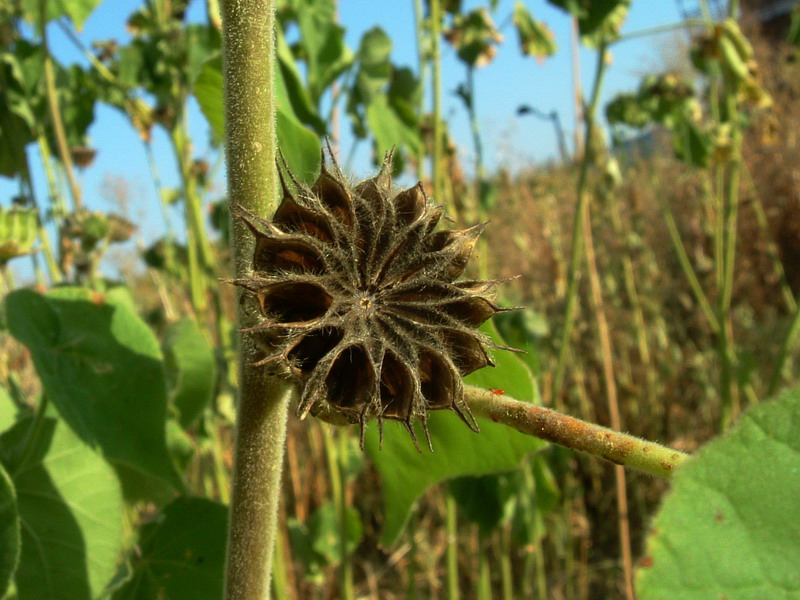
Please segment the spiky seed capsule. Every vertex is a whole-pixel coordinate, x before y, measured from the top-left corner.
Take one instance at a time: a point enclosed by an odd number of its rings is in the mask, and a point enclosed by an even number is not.
[[[479,429],[464,400],[461,377],[493,362],[486,350],[492,340],[474,329],[502,309],[493,302],[494,281],[457,281],[485,224],[458,231],[434,231],[442,216],[442,207],[431,204],[420,183],[391,196],[391,154],[387,156],[377,176],[350,187],[334,160],[329,169],[324,163],[317,181],[309,187],[281,174],[283,197],[271,223],[238,208],[237,212],[253,231],[256,241],[251,276],[233,281],[257,298],[260,321],[246,331],[255,336],[265,354],[258,364],[282,362],[300,382],[302,390],[297,412],[301,418],[322,408],[345,414],[351,422],[360,422],[363,447],[364,423],[369,419],[391,419],[404,423],[418,449],[412,419],[420,419],[430,446],[427,418],[429,410],[452,409],[475,431]]]

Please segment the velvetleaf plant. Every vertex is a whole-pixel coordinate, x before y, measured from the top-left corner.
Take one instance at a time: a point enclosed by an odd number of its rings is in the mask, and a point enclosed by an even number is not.
[[[330,168],[323,162],[318,179],[310,186],[298,182],[287,167],[281,174],[282,199],[271,222],[240,208],[235,210],[252,231],[256,239],[251,276],[232,280],[256,298],[260,315],[258,323],[245,331],[254,337],[264,355],[255,364],[269,369],[278,364],[301,384],[297,416],[331,412],[360,425],[362,449],[366,420],[376,419],[381,430],[384,418],[402,422],[420,449],[412,422],[419,419],[432,452],[427,416],[430,410],[451,409],[476,433],[480,429],[463,398],[462,377],[493,362],[487,350],[491,346],[503,348],[475,329],[498,312],[509,310],[494,303],[496,281],[460,280],[485,223],[462,230],[435,230],[443,217],[443,208],[430,202],[421,183],[395,193],[391,182],[392,154],[388,153],[377,175],[351,186],[331,155]]]

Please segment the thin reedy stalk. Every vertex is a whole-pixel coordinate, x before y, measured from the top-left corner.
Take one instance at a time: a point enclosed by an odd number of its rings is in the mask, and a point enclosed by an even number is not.
[[[741,132],[736,125],[732,137],[732,149],[733,157],[727,168],[722,200],[722,212],[719,219],[722,229],[722,247],[721,268],[722,278],[719,298],[718,317],[721,326],[720,345],[722,403],[721,430],[725,430],[739,411],[738,390],[734,349],[733,330],[731,320],[731,304],[736,251],[739,195],[739,184],[741,161]],[[734,111],[729,116],[735,124],[737,120],[734,100],[729,98],[729,111]],[[734,92],[726,90],[726,95]]]
[[[474,83],[475,71],[475,67],[471,65],[467,65],[467,96],[469,100],[466,104],[474,146],[475,156],[475,172],[478,183],[485,178],[485,174],[483,148],[480,132],[479,123],[475,106],[475,87]]]
[[[512,566],[511,555],[512,549],[510,531],[508,526],[505,526],[497,532],[496,542],[498,547],[500,567],[502,592],[502,600],[514,600],[515,596],[513,571]]]
[[[767,392],[767,396],[771,396],[776,393],[783,377],[785,366],[800,332],[800,306],[795,312],[785,336],[781,344],[770,379]]]
[[[444,199],[444,135],[441,110],[441,12],[440,0],[430,0],[430,20],[432,81],[433,105],[432,123],[433,127],[433,145],[432,170],[434,199],[441,203]]]
[[[445,495],[446,529],[447,587],[449,600],[460,600],[460,595],[459,575],[458,562],[458,537],[457,514],[457,505],[453,496],[448,491]]]
[[[415,29],[418,63],[418,74],[420,90],[419,90],[417,111],[420,122],[423,120],[426,112],[425,105],[425,84],[427,75],[428,57],[425,52],[426,38],[425,18],[422,0],[414,0]],[[423,142],[419,147],[417,158],[417,178],[420,182],[425,180],[425,168],[426,150],[425,145]]]
[[[476,534],[478,538],[478,571],[477,600],[492,600],[493,596],[492,593],[491,570],[488,553],[488,543],[486,543]]]
[[[565,300],[564,321],[560,339],[560,344],[552,391],[552,399],[556,406],[560,406],[567,363],[577,307],[578,285],[580,280],[584,246],[583,235],[583,219],[589,203],[588,182],[588,171],[592,158],[589,151],[589,144],[605,73],[607,69],[607,47],[602,44],[597,54],[597,61],[591,99],[585,115],[585,131],[583,145],[586,151],[582,155],[577,186],[577,202],[572,230],[572,240],[569,259],[567,292]]]
[[[180,172],[187,231],[187,243],[190,259],[190,281],[192,292],[192,298],[195,309],[201,312],[205,310],[207,303],[206,294],[211,274],[213,273],[214,258],[205,227],[200,197],[197,190],[197,179],[191,172],[191,164],[190,143],[185,122],[185,106],[178,107],[180,118],[178,122],[170,132],[170,137]]]
[[[702,287],[689,258],[688,254],[679,232],[672,210],[660,190],[660,183],[655,174],[651,179],[652,188],[655,192],[657,200],[659,203],[676,257],[699,306],[707,322],[713,333],[717,334],[720,328],[716,315]]]
[[[757,223],[765,238],[766,251],[771,263],[775,275],[779,281],[784,302],[788,310],[793,313],[797,310],[797,301],[787,279],[786,274],[777,245],[770,231],[769,225],[763,203],[748,166],[743,162],[743,174],[752,197],[751,205],[755,214]]]
[[[523,433],[624,466],[631,469],[666,479],[671,478],[676,470],[690,458],[688,454],[611,429],[575,418],[541,406],[519,401],[507,395],[499,395],[487,390],[472,386],[465,386],[465,400],[476,415],[507,425]]]
[[[239,399],[231,500],[225,590],[225,600],[266,600],[269,596],[271,567],[276,535],[288,407],[295,386],[276,376],[252,366],[257,352],[254,342],[245,336],[241,344],[239,359]],[[225,0],[221,5],[223,22],[223,63],[225,95],[228,186],[229,200],[258,215],[270,215],[274,210],[277,200],[274,57],[275,0]],[[236,219],[232,228],[232,246],[237,277],[248,273],[254,248],[254,239],[244,223]],[[240,327],[245,328],[253,324],[256,318],[254,307],[248,303],[239,303],[238,318]]]
[[[275,543],[273,571],[273,580],[272,591],[274,600],[290,600],[291,596],[289,592],[289,580],[287,571],[286,550],[282,531],[277,531],[275,538]]]
[[[641,361],[646,369],[647,397],[649,406],[656,404],[656,374],[652,364],[652,354],[648,337],[647,325],[645,321],[643,308],[636,281],[636,277],[629,245],[627,243],[622,255],[623,281],[625,292],[632,309],[633,313],[637,347]],[[619,209],[617,194],[612,192],[608,199],[612,226],[618,239],[628,239],[627,233],[629,229],[624,228]]]
[[[48,110],[51,120],[55,137],[57,151],[67,178],[73,204],[73,210],[79,210],[82,204],[81,191],[75,176],[72,158],[68,147],[64,125],[58,101],[53,63],[49,50],[46,19],[46,0],[40,0],[42,49],[42,54],[44,69],[44,81]]]
[[[346,459],[345,453],[347,449],[346,444],[337,444],[335,439],[336,433],[330,428],[325,428],[323,436],[332,500],[335,510],[337,523],[339,551],[341,560],[339,571],[340,580],[339,597],[343,600],[353,600],[354,596],[353,575],[352,563],[348,554],[347,541],[347,505],[343,464]],[[345,443],[346,438],[342,438]]]
[[[601,352],[603,377],[606,390],[606,397],[612,428],[618,431],[622,429],[615,376],[613,352],[596,259],[591,226],[590,211],[588,207],[584,212],[584,231],[585,249],[592,297]],[[618,464],[615,469],[615,490],[617,502],[618,529],[624,574],[625,592],[627,600],[634,600],[633,579],[633,565],[628,514],[628,505],[625,470]]]
[[[35,194],[30,175],[30,170],[27,155],[24,155],[24,167],[21,177],[26,189],[26,192],[31,201],[33,207],[37,213],[37,222],[38,236],[42,246],[42,252],[44,255],[51,284],[61,283],[62,279],[53,251],[48,232],[45,226]],[[36,272],[37,283],[43,284],[37,261],[34,265]]]
[[[37,142],[48,188],[50,202],[53,207],[61,218],[67,213],[66,204],[59,188],[53,168],[52,158],[48,144],[43,131],[40,127],[37,137]]]

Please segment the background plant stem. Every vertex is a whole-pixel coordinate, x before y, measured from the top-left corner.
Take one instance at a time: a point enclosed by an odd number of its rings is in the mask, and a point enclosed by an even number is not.
[[[592,130],[607,63],[607,49],[604,45],[599,48],[591,100],[585,115],[584,151],[581,162],[577,188],[577,202],[572,232],[572,240],[568,271],[568,284],[565,302],[564,321],[561,337],[557,364],[554,378],[552,398],[555,405],[559,407],[566,367],[566,360],[569,353],[570,341],[574,324],[577,305],[577,296],[583,253],[583,218],[588,206],[589,199],[587,175],[592,157],[589,147],[590,137]]]
[[[295,386],[252,366],[256,349],[251,339],[244,337],[241,341],[239,357],[239,398],[227,558],[225,596],[226,600],[266,600],[269,596],[270,571],[275,541],[288,403]],[[274,43],[275,5],[273,0],[227,0],[222,3],[228,187],[229,200],[259,215],[267,216],[273,211],[277,200],[274,77]],[[249,272],[254,245],[253,236],[241,221],[235,220],[232,229],[232,246],[237,277]],[[239,302],[239,326],[246,327],[255,320],[254,306]]]
[[[584,235],[591,292],[595,312],[602,362],[607,404],[612,428],[618,431],[622,428],[618,399],[611,339],[594,248],[591,226],[590,212],[588,206],[584,213]],[[618,464],[615,468],[615,482],[617,505],[618,529],[624,576],[626,600],[634,600],[633,577],[633,563],[631,545],[625,470]]]
[[[439,203],[444,203],[444,149],[443,130],[441,118],[441,57],[440,53],[441,21],[440,0],[430,0],[431,37],[431,56],[433,84],[433,113],[432,117],[433,135],[433,165],[432,169],[434,200]]]

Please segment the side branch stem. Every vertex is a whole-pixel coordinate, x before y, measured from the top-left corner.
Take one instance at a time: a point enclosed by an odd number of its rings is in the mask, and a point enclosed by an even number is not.
[[[516,400],[506,395],[501,395],[475,386],[465,386],[465,398],[474,414],[509,426],[519,431],[571,449],[580,451],[632,469],[663,478],[671,478],[676,469],[689,459],[690,455],[673,449],[598,425],[575,418],[544,407]]]

